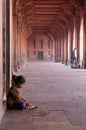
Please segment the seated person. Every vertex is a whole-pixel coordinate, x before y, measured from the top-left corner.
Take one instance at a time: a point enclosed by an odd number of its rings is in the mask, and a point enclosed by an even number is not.
[[[20,75],[20,76],[13,75],[12,78],[12,87],[8,90],[7,97],[7,108],[10,109],[22,109],[26,108],[33,109],[37,107],[32,105],[23,98],[21,97],[19,91],[17,90],[23,87],[24,87],[25,82],[25,78],[24,77]]]

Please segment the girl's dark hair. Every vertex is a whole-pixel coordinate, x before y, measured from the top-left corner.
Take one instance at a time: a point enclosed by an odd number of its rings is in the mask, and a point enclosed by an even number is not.
[[[20,84],[25,83],[25,78],[21,75],[18,76],[14,75],[12,77],[12,85],[16,85]]]
[[[15,85],[15,81],[17,77],[16,75],[12,75],[12,86],[14,86]]]

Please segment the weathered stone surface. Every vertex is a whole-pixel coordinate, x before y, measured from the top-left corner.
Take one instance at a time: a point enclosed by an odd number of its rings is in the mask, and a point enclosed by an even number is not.
[[[85,80],[86,75],[85,70],[82,69],[76,70],[66,66],[58,63],[44,62],[30,62],[30,63],[18,72],[17,74],[21,74],[24,75],[27,81],[24,88],[20,91],[24,98],[25,98],[33,104],[38,106],[38,108],[34,110],[30,110],[14,111],[7,110],[5,115],[2,121],[0,126],[0,130],[6,130],[4,129],[15,130],[49,130],[86,130],[86,115],[85,117],[86,111],[86,92],[85,94],[86,86],[86,78]]]

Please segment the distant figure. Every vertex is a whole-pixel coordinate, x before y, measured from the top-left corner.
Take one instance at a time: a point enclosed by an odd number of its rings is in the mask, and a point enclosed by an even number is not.
[[[75,58],[74,50],[73,49],[71,56],[71,60],[72,64],[74,64]]]
[[[74,53],[75,57],[74,61],[75,59],[75,64],[77,64],[77,51],[75,47],[74,49]]]
[[[7,108],[10,109],[22,109],[26,108],[33,109],[37,107],[30,104],[30,103],[26,101],[22,96],[21,98],[19,91],[17,90],[23,87],[24,87],[25,82],[25,78],[23,76],[19,75],[20,76],[13,75],[12,78],[12,86],[9,90],[7,94]]]
[[[72,64],[77,64],[77,51],[75,47],[73,51],[72,50],[71,58]]]
[[[72,65],[71,63],[71,68],[80,69],[80,63],[78,59],[77,58],[77,51],[75,47],[73,51],[72,52],[71,59]]]

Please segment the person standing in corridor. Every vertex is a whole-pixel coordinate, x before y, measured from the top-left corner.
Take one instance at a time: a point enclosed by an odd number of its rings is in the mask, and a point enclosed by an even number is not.
[[[74,61],[76,65],[77,63],[77,50],[78,49],[74,48]]]

